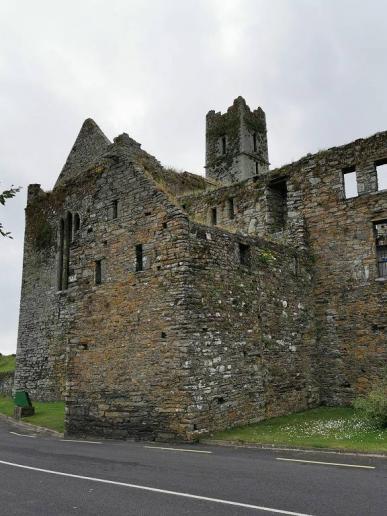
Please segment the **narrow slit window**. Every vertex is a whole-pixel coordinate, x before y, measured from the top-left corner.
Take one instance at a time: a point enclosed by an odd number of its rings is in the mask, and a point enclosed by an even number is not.
[[[375,223],[374,228],[376,243],[377,273],[378,278],[387,278],[387,219]]]
[[[143,271],[143,246],[142,244],[138,244],[135,249],[136,255],[136,271]]]
[[[102,260],[96,260],[95,263],[95,283],[96,285],[100,285],[102,282]]]
[[[78,213],[77,212],[74,216],[74,235],[79,231],[80,227],[80,217]]]
[[[113,200],[113,219],[116,219],[118,216],[118,200]]]
[[[249,267],[250,265],[250,246],[247,245],[242,243],[239,243],[239,257],[240,263],[241,265]]]
[[[259,171],[259,169],[258,162],[255,162],[255,174],[258,175]]]
[[[228,218],[231,220],[235,218],[235,211],[234,202],[234,198],[229,198],[227,202],[228,212]]]
[[[358,195],[357,179],[355,165],[342,170],[343,175],[344,193],[346,199],[357,197]]]
[[[212,208],[211,209],[211,224],[213,225],[217,225],[217,209],[218,208],[214,207]]]
[[[226,146],[227,148],[226,136],[224,136],[221,138],[222,152],[223,155],[226,154]]]
[[[64,239],[64,230],[65,224],[63,218],[62,220],[61,218],[59,227],[58,250],[58,259],[57,282],[57,286],[59,291],[61,291],[63,287],[63,261]]]
[[[387,161],[383,161],[375,164],[377,176],[377,189],[378,191],[385,190],[387,189]]]
[[[257,152],[257,136],[255,132],[253,135],[253,151],[256,152]]]

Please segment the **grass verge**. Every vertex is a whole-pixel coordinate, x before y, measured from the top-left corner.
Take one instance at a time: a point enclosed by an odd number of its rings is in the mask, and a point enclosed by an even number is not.
[[[340,408],[321,407],[286,416],[271,419],[255,424],[235,428],[214,434],[210,437],[215,440],[232,441],[270,445],[282,445],[306,447],[323,449],[335,448],[349,451],[368,452],[382,452],[387,453],[387,429],[379,429],[371,422],[361,417],[351,408]]]
[[[54,402],[41,402],[33,401],[33,405],[35,408],[35,416],[25,417],[21,421],[55,430],[59,432],[63,433],[64,429],[64,402],[60,401]],[[4,414],[8,416],[13,416],[14,406],[13,398],[8,397],[0,397],[0,413]]]
[[[0,373],[5,372],[3,373],[11,372],[15,370],[15,365],[16,357],[13,355],[1,355],[0,353]]]

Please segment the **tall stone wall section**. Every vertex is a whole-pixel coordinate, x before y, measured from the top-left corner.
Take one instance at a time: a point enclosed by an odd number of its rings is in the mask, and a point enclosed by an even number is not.
[[[187,362],[182,365],[187,372],[186,387],[192,396],[192,404],[189,408],[192,435],[243,424],[316,406],[319,402],[319,388],[315,380],[316,348],[311,279],[311,267],[308,255],[283,246],[260,239],[231,234],[223,230],[190,223],[190,246],[191,258],[186,320],[183,330],[189,342]],[[248,264],[241,264],[239,244],[247,246]]]
[[[310,249],[315,262],[314,293],[316,309],[320,380],[322,399],[327,404],[349,404],[356,395],[367,392],[383,373],[387,358],[387,280],[379,279],[376,257],[374,222],[387,219],[387,191],[377,191],[376,163],[387,158],[387,133],[380,133],[370,138],[356,141],[348,145],[328,150],[306,158],[281,170],[281,174],[288,174],[299,186],[301,202],[299,208],[304,217],[308,232]],[[349,167],[356,168],[359,197],[345,199],[343,174]]]
[[[78,247],[74,249],[72,261],[76,280],[70,287],[68,295],[73,296],[76,315],[69,331],[67,355],[66,429],[69,435],[99,435],[113,437],[141,436],[166,438],[183,434],[182,415],[188,403],[188,395],[182,388],[181,356],[185,348],[180,333],[186,271],[187,243],[185,237],[187,222],[181,210],[171,204],[163,192],[157,190],[143,172],[119,158],[92,186],[93,204],[89,210],[85,231],[80,237]],[[94,273],[96,258],[104,261],[101,285],[95,285]],[[140,243],[143,247],[143,270],[136,270],[136,247]],[[114,220],[110,211],[114,199],[119,199],[119,215]]]

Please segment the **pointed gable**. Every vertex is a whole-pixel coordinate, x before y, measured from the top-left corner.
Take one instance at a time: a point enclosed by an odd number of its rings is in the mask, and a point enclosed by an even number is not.
[[[77,174],[82,169],[88,166],[103,153],[111,143],[98,126],[91,118],[87,118],[84,122],[73,146],[69,154],[61,172],[57,180],[54,188],[65,183]]]

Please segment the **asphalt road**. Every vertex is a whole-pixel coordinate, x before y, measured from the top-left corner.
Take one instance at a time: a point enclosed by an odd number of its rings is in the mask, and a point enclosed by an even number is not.
[[[247,449],[230,447],[177,445],[154,443],[105,441],[100,443],[67,441],[19,430],[7,422],[0,420],[0,516],[28,515],[45,516],[80,515],[92,516],[149,515],[198,515],[202,516],[271,514],[346,515],[387,515],[387,459],[333,454]],[[311,461],[330,463],[320,464]],[[349,467],[345,465],[368,467]]]

